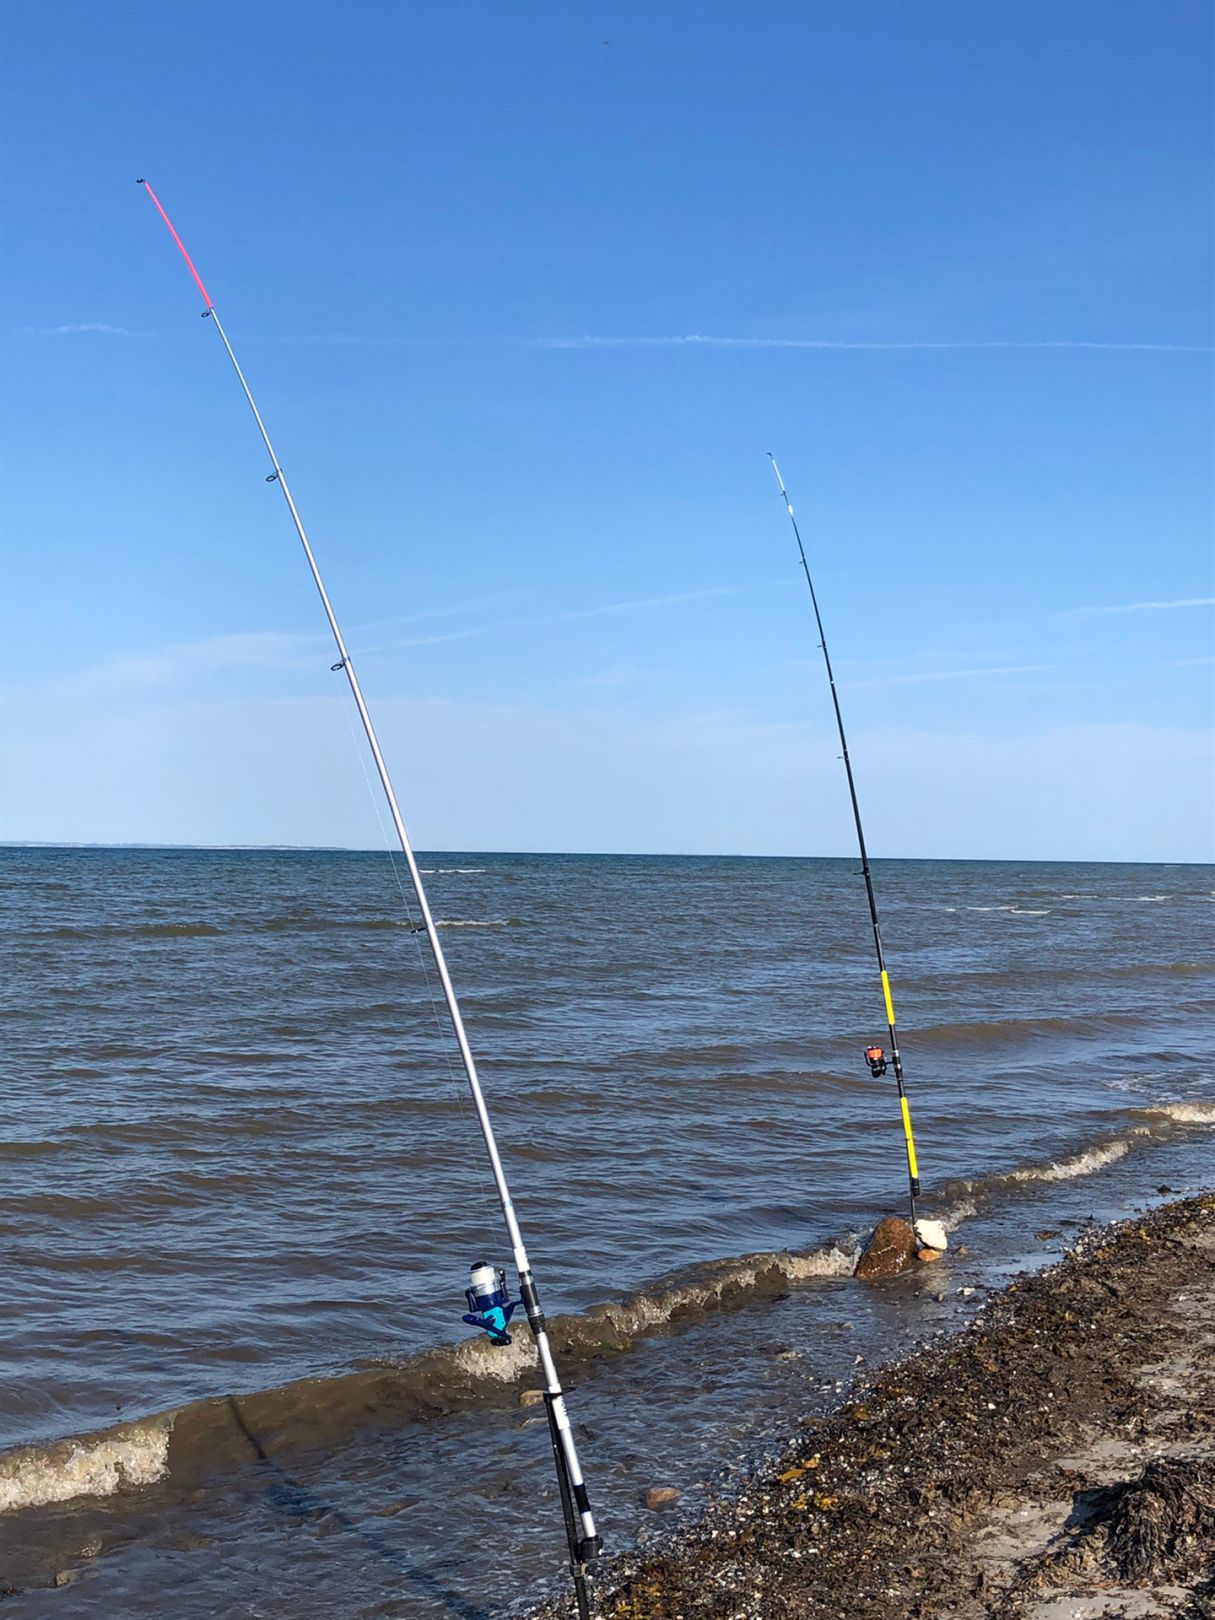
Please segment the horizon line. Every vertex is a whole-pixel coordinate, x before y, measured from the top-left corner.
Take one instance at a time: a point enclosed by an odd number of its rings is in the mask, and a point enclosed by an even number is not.
[[[177,842],[0,839],[0,849],[179,851],[183,852],[326,853],[383,855],[386,847],[374,845],[285,844],[277,843],[228,843],[206,844]],[[486,857],[555,857],[587,859],[787,860],[858,860],[856,851],[837,854],[710,852],[655,850],[608,851],[584,850],[500,850],[461,848],[416,849],[418,856],[459,855]],[[916,861],[928,863],[1057,865],[1215,866],[1215,857],[1209,860],[1119,859],[1084,857],[962,856],[888,855],[870,856],[875,861]]]

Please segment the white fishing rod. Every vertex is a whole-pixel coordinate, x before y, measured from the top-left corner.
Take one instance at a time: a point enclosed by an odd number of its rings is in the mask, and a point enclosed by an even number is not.
[[[542,1310],[461,1013],[416,860],[368,708],[303,523],[259,409],[211,299],[178,234],[150,184],[144,178],[136,182],[144,188],[173,239],[204,302],[204,317],[212,320],[251,411],[273,469],[266,481],[279,485],[320,599],[339,657],[331,669],[345,673],[405,860],[453,1031],[484,1140],[511,1247],[521,1299],[509,1301],[504,1272],[483,1262],[473,1266],[466,1296],[471,1312],[463,1320],[484,1329],[494,1344],[509,1344],[506,1326],[514,1309],[522,1303],[534,1339],[545,1386],[545,1399],[580,1620],[589,1620],[588,1564],[601,1550]]]
[[[845,731],[841,706],[816,593],[804,546],[791,501],[773,455],[768,455],[796,539],[801,566],[809,589],[813,612],[828,679],[847,781],[860,856],[891,1049],[891,1057],[899,1100],[907,1164],[911,1223],[918,1236],[925,1226],[917,1219],[917,1204],[921,1191],[908,1099],[906,1094],[889,978],[886,966],[873,880],[866,846],[858,796]],[[880,1046],[866,1048],[865,1058],[875,1079],[886,1073],[886,1056]],[[930,1225],[933,1241],[943,1247],[943,1230],[935,1222]]]

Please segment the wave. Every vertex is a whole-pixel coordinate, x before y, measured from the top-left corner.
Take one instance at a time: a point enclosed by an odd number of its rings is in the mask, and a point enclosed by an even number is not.
[[[976,905],[968,906],[964,909],[971,912],[990,913],[1000,912],[1019,915],[1038,916],[1043,916],[1051,914],[1051,908],[1039,909],[1024,907],[1013,904],[1001,904],[980,906]]]
[[[1200,1124],[1215,1125],[1215,1102],[1205,1103],[1173,1102],[1143,1108],[1139,1111],[1148,1115],[1164,1117],[1181,1124]]]
[[[481,1336],[427,1349],[396,1362],[371,1362],[336,1374],[305,1378],[252,1393],[204,1399],[116,1427],[0,1454],[0,1512],[53,1504],[77,1497],[104,1497],[169,1478],[178,1486],[239,1467],[266,1453],[332,1446],[363,1426],[403,1425],[508,1397],[513,1385],[536,1376],[535,1347],[525,1330],[515,1334],[511,1346],[497,1349]],[[551,1340],[563,1361],[586,1363],[631,1348],[643,1335],[714,1312],[784,1295],[792,1285],[852,1276],[860,1250],[860,1234],[851,1232],[807,1251],[767,1251],[719,1259],[669,1276],[622,1298],[549,1319]],[[951,1233],[1013,1187],[1061,1182],[1097,1173],[1127,1156],[1137,1140],[1158,1134],[1148,1126],[1138,1126],[1060,1157],[972,1180],[960,1179],[928,1191],[924,1203]],[[1173,1102],[1133,1111],[1182,1127],[1215,1124],[1215,1102]]]
[[[1117,1138],[1103,1144],[1082,1151],[1068,1158],[1041,1165],[1020,1168],[1009,1173],[1009,1179],[1015,1182],[1058,1182],[1092,1174],[1123,1158],[1129,1150],[1131,1143],[1123,1138]]]
[[[103,938],[183,938],[216,936],[223,932],[220,928],[207,922],[190,923],[136,924],[131,925],[119,924],[101,925],[91,928],[82,928],[66,925],[32,931],[37,935],[46,938],[84,940]]]
[[[1137,1014],[1105,1012],[1098,1018],[1081,1021],[1075,1018],[1053,1017],[1012,1018],[989,1022],[954,1023],[924,1026],[915,1032],[915,1043],[941,1046],[1020,1041],[1027,1038],[1090,1035],[1097,1029],[1138,1025],[1141,1021]]]
[[[522,926],[517,919],[498,919],[476,920],[446,919],[435,919],[435,928],[481,928]]]
[[[537,1357],[531,1337],[523,1330],[503,1349],[480,1336],[426,1350],[397,1363],[375,1364],[330,1376],[308,1378],[245,1395],[205,1399],[134,1422],[0,1455],[0,1513],[66,1501],[76,1497],[107,1497],[169,1477],[178,1485],[249,1462],[262,1448],[276,1452],[331,1444],[364,1425],[409,1423],[498,1397],[522,1379],[537,1377]],[[549,1336],[564,1361],[585,1361],[627,1348],[648,1331],[757,1298],[785,1293],[791,1283],[852,1275],[859,1251],[857,1239],[844,1239],[806,1253],[765,1252],[715,1262],[633,1295],[549,1320]]]
[[[146,1485],[166,1476],[174,1413],[166,1413],[83,1436],[65,1439],[43,1447],[29,1446],[0,1455],[0,1512],[50,1505],[82,1496],[113,1496],[120,1488]]]

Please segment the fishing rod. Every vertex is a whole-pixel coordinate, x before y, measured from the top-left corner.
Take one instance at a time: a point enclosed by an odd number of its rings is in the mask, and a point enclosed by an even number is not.
[[[344,672],[362,725],[423,920],[418,931],[426,936],[482,1134],[507,1231],[517,1275],[520,1299],[510,1301],[504,1270],[481,1261],[471,1266],[465,1322],[484,1330],[492,1344],[510,1344],[506,1327],[515,1308],[524,1308],[545,1383],[544,1398],[564,1520],[579,1620],[590,1620],[588,1566],[601,1549],[543,1313],[457,999],[410,839],[362,690],[303,523],[259,409],[213,303],[183,243],[150,184],[142,177],[137,183],[144,188],[182,256],[204,304],[203,317],[209,319],[218,334],[255,421],[273,470],[265,480],[279,486],[300,542],[339,655],[331,671]]]
[[[796,539],[802,569],[808,586],[828,679],[847,780],[860,855],[891,1048],[890,1054],[898,1093],[907,1160],[911,1222],[914,1231],[917,1226],[917,1204],[921,1191],[908,1099],[906,1094],[889,978],[884,955],[877,905],[853,770],[848,748],[841,706],[816,593],[804,546],[791,502],[772,452],[767,453]],[[886,1055],[880,1046],[868,1047],[864,1054],[873,1077],[878,1078],[887,1073]]]

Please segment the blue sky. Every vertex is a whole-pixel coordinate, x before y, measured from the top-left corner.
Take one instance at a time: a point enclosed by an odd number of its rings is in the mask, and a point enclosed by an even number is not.
[[[5,4],[4,353],[4,838],[371,844],[380,840],[310,582],[214,332],[136,177],[150,177],[197,261],[269,421],[354,651],[416,841],[423,847],[847,853],[851,826],[803,582],[764,452],[775,450],[803,524],[835,658],[875,854],[1211,859],[1213,612],[1211,11],[1205,3],[628,5],[87,5]]]

